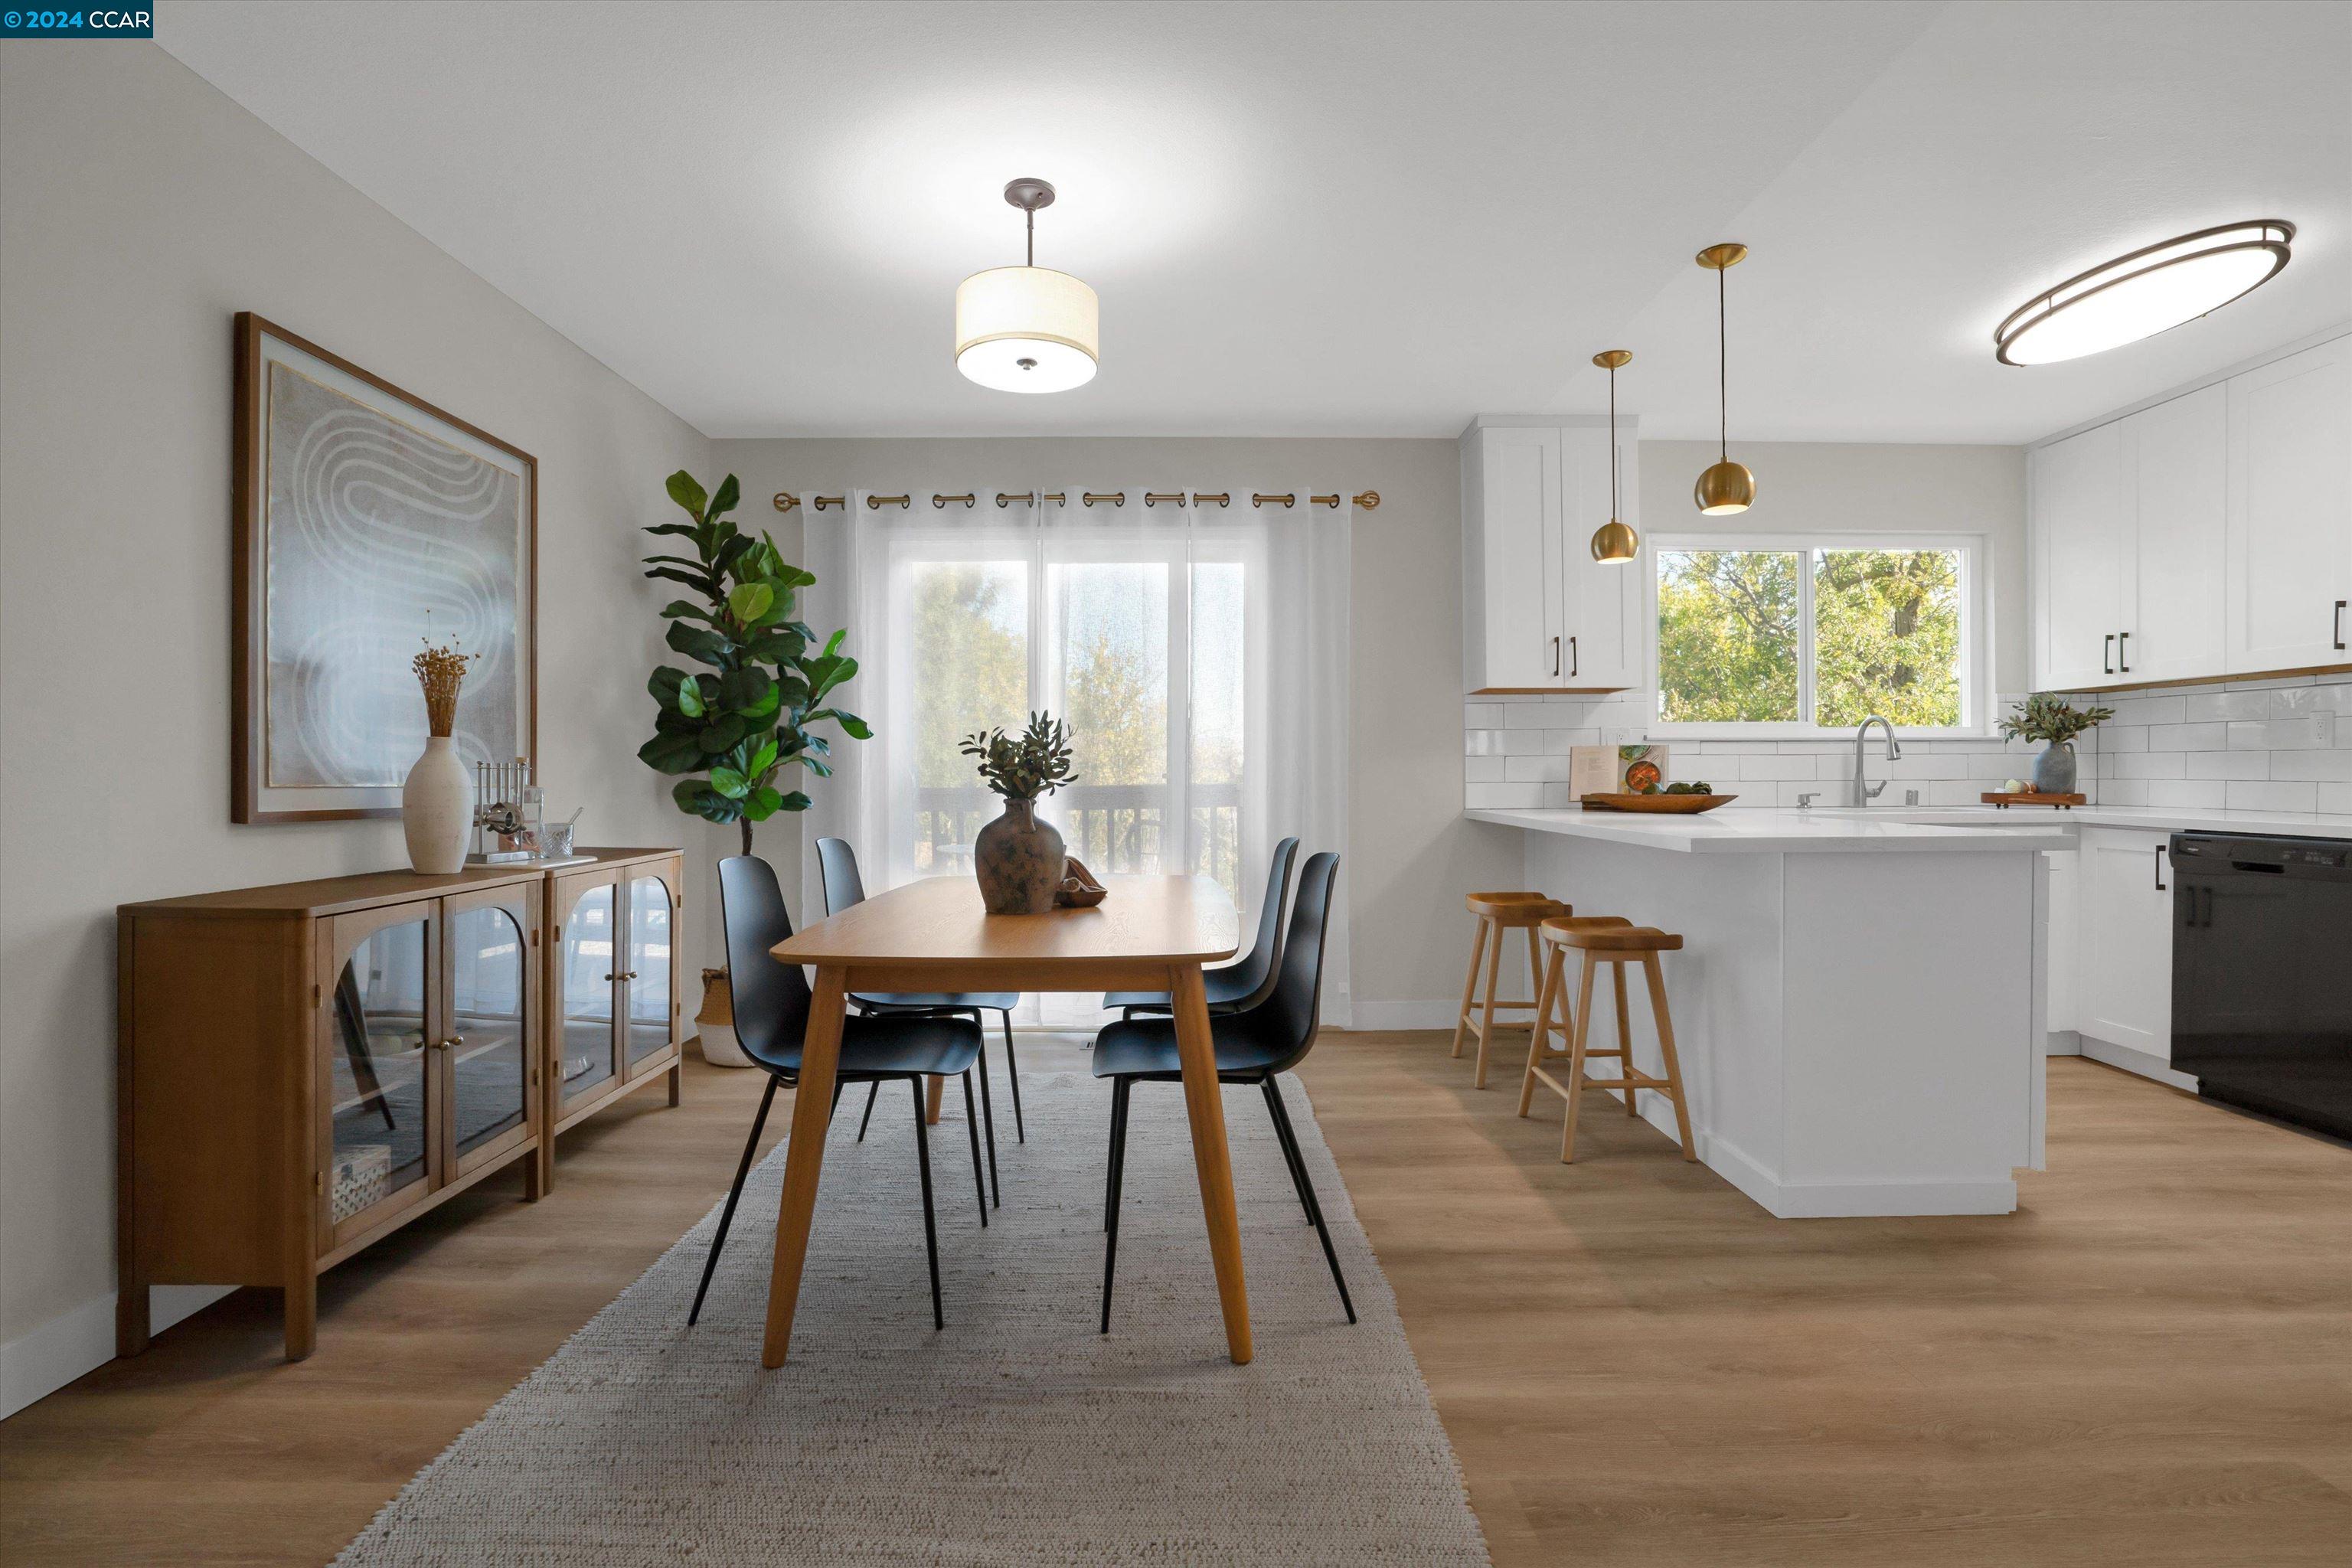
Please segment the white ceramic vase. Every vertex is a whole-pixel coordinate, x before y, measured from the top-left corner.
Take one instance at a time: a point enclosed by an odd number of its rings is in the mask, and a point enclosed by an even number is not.
[[[403,792],[403,818],[407,848],[414,870],[426,874],[448,874],[463,869],[472,815],[471,785],[467,768],[457,755],[451,736],[429,736],[424,752],[407,774]]]

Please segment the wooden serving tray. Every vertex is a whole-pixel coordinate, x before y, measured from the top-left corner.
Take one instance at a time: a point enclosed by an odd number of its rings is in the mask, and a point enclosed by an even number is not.
[[[2004,809],[2013,805],[2043,805],[2063,809],[2087,804],[2086,796],[2081,793],[2050,794],[2028,791],[2014,793],[1988,792],[1981,795],[1981,802]]]
[[[1716,809],[1738,797],[1732,794],[1696,795],[1692,794],[1670,795],[1661,793],[1653,795],[1620,794],[1586,794],[1580,802],[1585,810],[1667,814],[1696,814]]]

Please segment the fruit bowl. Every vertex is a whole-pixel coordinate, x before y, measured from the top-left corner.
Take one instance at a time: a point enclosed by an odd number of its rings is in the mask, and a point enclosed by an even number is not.
[[[1698,814],[1716,809],[1738,798],[1735,794],[1587,794],[1580,800],[1584,809],[1662,814]]]

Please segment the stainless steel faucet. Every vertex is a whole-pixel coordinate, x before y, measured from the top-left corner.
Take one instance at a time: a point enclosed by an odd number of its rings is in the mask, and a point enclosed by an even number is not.
[[[1890,761],[1899,759],[1902,753],[1891,722],[1882,716],[1873,712],[1858,726],[1854,745],[1854,761],[1852,804],[1858,808],[1867,806],[1887,785],[1884,779],[1874,785],[1866,784],[1864,743],[1868,731],[1874,723],[1885,731],[1886,746],[1885,756]]]

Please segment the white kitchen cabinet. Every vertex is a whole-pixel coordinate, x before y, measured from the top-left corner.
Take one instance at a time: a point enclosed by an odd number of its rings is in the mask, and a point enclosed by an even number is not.
[[[2086,826],[2081,830],[2076,892],[2078,925],[2076,949],[2075,1026],[2084,1037],[2084,1054],[2099,1055],[2091,1042],[2103,1041],[2152,1058],[2158,1065],[2168,1060],[2171,1004],[2171,881],[2168,831]]]
[[[2223,622],[2217,586],[2225,577],[2229,388],[2217,384],[2117,421],[2127,506],[2124,513],[2120,610],[2115,663],[2117,674],[2135,683],[2194,679],[2223,669]]]
[[[2228,382],[2229,463],[2225,669],[2231,673],[2258,673],[2352,662],[2352,339],[2338,339],[2238,376]]]
[[[1632,563],[1607,565],[1591,559],[1589,537],[1610,515],[1609,433],[1603,425],[1498,420],[1483,416],[1463,437],[1465,686],[1473,692],[1612,691],[1639,683],[1638,591],[1647,555]],[[1624,452],[1622,520],[1639,529],[1633,468],[1633,432],[1621,420],[1619,436]]]
[[[2037,594],[2041,623],[2035,685],[2040,689],[2079,689],[2114,684],[2116,635],[2121,628],[2125,518],[2119,426],[2111,423],[2033,451],[2032,458],[2032,510],[2039,543]]]

